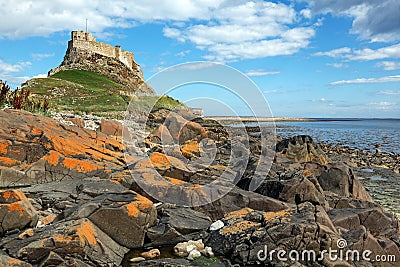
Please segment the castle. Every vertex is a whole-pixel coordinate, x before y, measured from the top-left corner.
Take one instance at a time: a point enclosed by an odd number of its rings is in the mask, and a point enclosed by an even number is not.
[[[136,63],[134,63],[134,54],[131,52],[122,50],[120,46],[112,46],[108,44],[100,42],[97,42],[95,37],[90,33],[82,31],[71,31],[71,39],[68,43],[68,50],[76,49],[89,51],[108,57],[114,58],[118,60],[131,70],[132,70],[136,67]]]

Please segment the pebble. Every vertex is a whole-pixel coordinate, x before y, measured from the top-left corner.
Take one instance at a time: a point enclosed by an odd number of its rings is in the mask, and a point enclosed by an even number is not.
[[[147,260],[145,258],[141,257],[135,257],[128,260],[130,261],[128,262],[135,263],[141,262]]]
[[[224,223],[220,220],[217,221],[211,224],[209,229],[211,230],[209,231],[215,231],[220,229],[224,227]]]
[[[159,250],[157,249],[152,249],[149,251],[141,253],[141,257],[148,259],[152,259],[160,256],[161,254]]]
[[[190,252],[187,258],[189,260],[194,260],[196,258],[201,257],[201,253],[196,249],[195,249],[191,251]]]

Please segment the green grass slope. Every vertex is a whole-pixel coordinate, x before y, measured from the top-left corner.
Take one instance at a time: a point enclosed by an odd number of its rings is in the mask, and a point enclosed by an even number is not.
[[[57,111],[66,110],[78,113],[82,112],[106,116],[111,115],[121,116],[126,109],[132,98],[120,92],[128,92],[124,86],[111,80],[106,77],[93,72],[82,70],[66,70],[58,73],[50,77],[33,79],[24,84],[23,87],[30,90],[32,94],[48,97],[50,102],[50,108]],[[138,111],[147,109],[160,97],[156,96],[135,96],[133,100]],[[170,109],[183,105],[178,101],[169,97],[165,96],[160,98],[155,107],[157,108],[161,107]]]

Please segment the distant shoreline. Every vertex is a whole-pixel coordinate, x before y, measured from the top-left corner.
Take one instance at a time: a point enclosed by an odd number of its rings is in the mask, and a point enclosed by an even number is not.
[[[400,120],[400,119],[396,118],[299,118],[277,117],[265,117],[243,116],[233,117],[231,116],[204,116],[203,119],[208,120],[212,120],[230,122],[318,122],[351,121],[374,120]]]

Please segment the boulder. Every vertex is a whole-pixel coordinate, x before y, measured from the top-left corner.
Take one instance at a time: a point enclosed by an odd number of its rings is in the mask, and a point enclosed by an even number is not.
[[[6,255],[0,255],[0,266],[9,267],[32,267],[32,265],[23,261],[10,257]]]
[[[325,155],[325,154],[318,144],[316,144],[310,136],[304,135],[299,135],[301,136],[296,136],[285,139],[277,143],[276,148],[277,156],[282,156],[293,162],[308,162],[313,161],[317,162],[321,164],[326,164],[332,161]]]
[[[186,241],[193,239],[199,239],[204,237],[207,230],[211,223],[211,219],[202,213],[193,210],[189,208],[170,208],[166,209],[162,209],[158,212],[159,222],[156,226],[149,228],[147,232],[147,237],[152,242],[148,245],[155,246],[173,245],[179,242]]]
[[[317,179],[323,190],[332,192],[340,196],[347,197],[351,197],[356,199],[369,201],[372,202],[372,199],[351,169],[347,165],[340,163],[336,163],[327,165],[327,169],[320,174]]]
[[[69,179],[91,177],[95,176],[105,178],[110,177],[110,170],[122,169],[130,157],[126,158],[123,149],[122,142],[106,135],[75,126],[66,126],[50,118],[20,110],[7,109],[0,111],[0,152],[0,165],[9,168],[0,170],[1,182],[2,186],[10,186],[29,185]]]
[[[145,232],[147,228],[153,225],[156,220],[156,209],[152,202],[146,198],[132,191],[126,191],[122,193],[104,193],[80,205],[64,211],[56,221],[69,220],[77,220],[83,218],[87,218],[111,238],[120,245],[129,248],[138,248],[144,245]]]
[[[45,261],[50,261],[49,257],[56,258],[55,253],[65,260],[62,266],[83,266],[71,264],[74,262],[80,262],[78,259],[85,261],[84,266],[88,264],[99,266],[119,266],[124,256],[129,250],[119,245],[112,239],[87,219],[80,219],[78,220],[68,221],[52,225],[42,228],[33,236],[23,240],[13,239],[4,240],[2,245],[8,252],[13,257],[35,264]]]
[[[253,210],[248,208],[236,211],[226,214],[222,220],[226,226],[217,231],[212,231],[205,245],[212,247],[213,251],[218,255],[224,255],[234,261],[240,263],[254,263],[258,261],[259,251],[264,251],[265,247],[270,251],[275,249],[288,251],[293,250],[301,251],[306,250],[313,250],[318,252],[333,246],[339,235],[322,206],[315,206],[310,203],[303,203],[296,207],[276,212],[264,212]],[[295,262],[288,261],[283,263],[276,259],[271,260],[267,258],[264,264],[285,266],[289,266]]]
[[[11,230],[21,230],[28,227],[32,227],[36,226],[38,220],[38,216],[37,212],[30,202],[22,192],[17,190],[0,190],[0,219],[1,217],[0,226],[0,236]]]
[[[99,132],[100,132],[106,135],[117,136],[122,136],[123,128],[122,124],[121,123],[114,120],[110,120],[102,119],[100,123]]]

